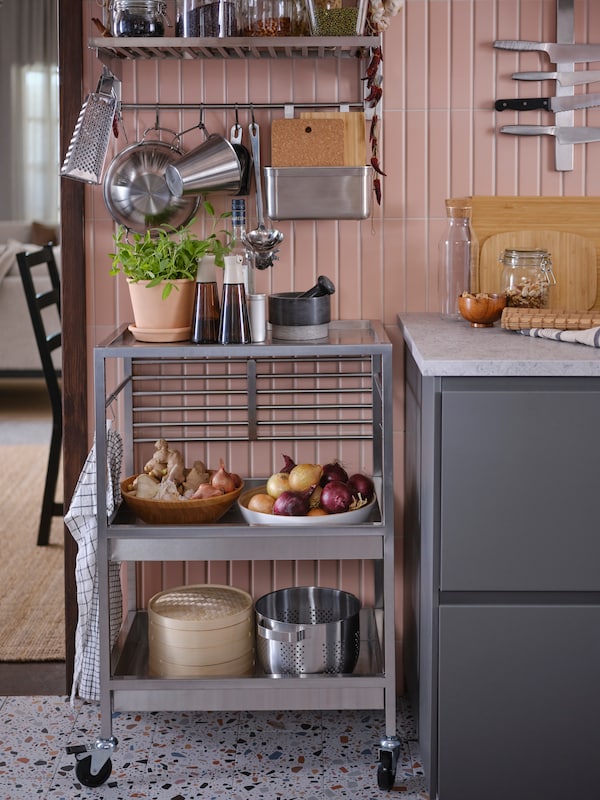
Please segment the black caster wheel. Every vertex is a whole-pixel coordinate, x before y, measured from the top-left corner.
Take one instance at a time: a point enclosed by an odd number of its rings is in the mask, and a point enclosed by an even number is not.
[[[388,791],[392,789],[395,781],[395,773],[393,767],[393,754],[389,751],[382,750],[380,753],[380,762],[378,766],[377,776],[378,788],[384,790]]]
[[[112,769],[112,763],[110,759],[105,762],[97,774],[91,774],[91,768],[92,756],[90,755],[77,761],[76,766],[76,774],[77,778],[81,784],[87,787],[97,787],[103,784],[110,776]]]

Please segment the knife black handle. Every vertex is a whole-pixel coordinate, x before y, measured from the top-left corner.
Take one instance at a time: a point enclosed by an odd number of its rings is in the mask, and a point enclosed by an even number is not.
[[[510,110],[535,110],[537,109],[550,110],[549,102],[549,98],[538,97],[540,98],[527,98],[505,99],[500,99],[495,102],[495,108],[497,111]]]

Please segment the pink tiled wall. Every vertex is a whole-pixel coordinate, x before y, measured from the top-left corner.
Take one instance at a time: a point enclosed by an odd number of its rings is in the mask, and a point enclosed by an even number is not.
[[[394,435],[397,496],[398,640],[401,645],[401,587],[403,432],[402,346],[395,327],[398,312],[437,310],[437,242],[443,227],[445,197],[463,195],[600,195],[599,144],[575,147],[574,170],[562,173],[554,170],[554,141],[549,137],[520,139],[497,133],[499,125],[521,122],[553,124],[553,115],[543,112],[497,114],[493,109],[494,98],[554,93],[554,82],[516,84],[510,77],[515,70],[552,69],[545,54],[495,51],[491,44],[496,38],[552,40],[556,33],[556,0],[405,0],[405,6],[384,35],[384,91],[380,156],[385,172],[382,207],[375,206],[372,218],[362,222],[280,223],[286,237],[280,260],[272,271],[259,275],[258,288],[266,292],[306,289],[320,272],[331,276],[338,288],[332,304],[332,315],[341,318],[371,317],[384,321],[395,344],[395,398]],[[302,62],[142,62],[124,64],[123,101],[128,102],[267,102],[344,100],[356,97],[358,75],[353,66],[327,60]],[[117,323],[130,320],[129,302],[122,281],[107,276],[113,224],[104,207],[101,188],[89,188],[86,195],[86,267],[88,279],[88,340],[92,344],[102,339]],[[594,0],[575,0],[576,41],[600,41],[600,4]],[[155,123],[154,110],[137,116],[125,115],[130,142]],[[160,124],[178,131],[197,123],[197,116],[170,111],[160,115]],[[84,88],[94,87],[100,69],[92,51],[88,52]],[[232,115],[213,114],[205,119],[209,129],[225,132],[233,122]],[[268,165],[268,113],[256,112],[263,131],[263,162]],[[587,124],[600,126],[600,109],[587,112]],[[99,11],[95,0],[86,0],[88,21]],[[585,124],[586,112],[576,112],[577,124]],[[90,20],[85,38],[95,34]],[[185,146],[196,143],[191,134]]]

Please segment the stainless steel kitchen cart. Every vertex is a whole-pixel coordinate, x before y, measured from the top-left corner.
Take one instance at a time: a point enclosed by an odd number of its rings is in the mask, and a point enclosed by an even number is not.
[[[140,343],[124,328],[94,350],[96,453],[98,466],[106,463],[106,425],[109,418],[124,439],[124,476],[140,473],[158,437],[194,454],[201,448],[209,465],[225,450],[248,487],[261,484],[277,468],[285,449],[315,463],[352,453],[374,477],[378,502],[366,523],[302,527],[281,525],[251,526],[244,521],[236,505],[215,525],[164,526],[143,524],[122,507],[107,520],[105,469],[97,469],[98,557],[100,621],[101,732],[95,743],[68,748],[77,757],[77,776],[84,785],[97,786],[110,776],[112,754],[117,745],[112,732],[112,711],[322,709],[385,709],[385,727],[379,746],[378,785],[386,790],[393,785],[399,749],[396,727],[394,636],[394,558],[392,424],[392,347],[380,323],[367,321],[331,322],[327,339],[297,342],[277,341],[235,346]],[[364,572],[360,583],[366,587],[360,621],[361,641],[359,662],[352,674],[314,674],[273,679],[257,667],[250,677],[156,678],[148,670],[148,623],[146,610],[136,597],[136,565],[140,562],[253,562],[258,559],[275,563],[282,560],[356,561]],[[110,646],[109,563],[126,562],[128,608],[115,646]]]

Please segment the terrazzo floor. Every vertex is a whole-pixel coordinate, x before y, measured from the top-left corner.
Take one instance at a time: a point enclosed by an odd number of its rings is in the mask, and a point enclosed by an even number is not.
[[[67,745],[91,744],[100,733],[99,706],[78,701],[73,708],[66,697],[0,697],[0,800],[71,800],[105,798],[112,800],[215,800],[387,800],[427,800],[411,711],[404,698],[399,698],[397,732],[402,744],[394,788],[388,793],[377,788],[377,747],[384,730],[383,711],[205,712],[174,712],[115,713],[112,732],[120,744],[112,756],[113,771],[107,781],[96,789],[80,785],[75,774],[75,756],[65,754]]]

